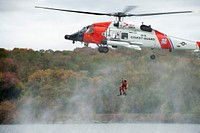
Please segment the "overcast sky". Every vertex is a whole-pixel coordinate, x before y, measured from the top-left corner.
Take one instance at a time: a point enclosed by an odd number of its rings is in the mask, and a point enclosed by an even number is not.
[[[200,10],[200,0],[149,0],[151,1],[143,0],[114,0],[110,1],[106,0],[100,0],[96,1],[92,0],[0,0],[0,48],[4,48],[12,50],[14,47],[21,48],[30,48],[36,50],[44,49],[61,50],[71,50],[77,47],[84,46],[79,42],[74,44],[70,41],[64,39],[64,34],[72,34],[86,26],[95,22],[107,21],[111,21],[115,20],[115,18],[103,16],[99,16],[85,15],[63,12],[39,9],[36,9],[35,6],[45,6],[57,8],[78,10],[93,11],[111,13],[121,11],[128,5],[134,5],[139,6],[134,10],[129,13],[147,13],[169,11],[197,10]],[[190,14],[168,15],[162,16],[140,17],[125,18],[125,22],[133,24],[139,25],[143,22],[148,25],[150,25],[154,28],[168,35],[195,41],[200,41],[200,13],[194,13]]]

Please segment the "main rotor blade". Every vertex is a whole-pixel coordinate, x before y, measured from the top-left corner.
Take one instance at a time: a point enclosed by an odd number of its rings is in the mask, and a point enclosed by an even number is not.
[[[80,13],[85,14],[98,15],[105,15],[110,16],[113,14],[105,13],[91,12],[84,11],[72,10],[61,9],[55,8],[45,7],[35,6],[35,8],[39,8],[43,9],[54,10],[67,12]]]
[[[139,14],[128,14],[127,16],[131,17],[132,16],[149,16],[162,15],[173,14],[177,14],[190,13],[197,12],[195,11],[179,11],[175,12],[165,12],[157,13],[153,13]]]
[[[125,14],[138,7],[139,6],[128,6],[124,9],[123,13],[125,13]]]
[[[98,15],[112,16],[122,18],[120,17],[125,17],[140,16],[151,16],[160,15],[175,14],[180,14],[187,13],[200,12],[200,11],[183,11],[171,12],[167,12],[153,13],[137,14],[125,14],[128,12],[132,10],[138,6],[128,6],[124,11],[124,12],[108,13],[91,12],[85,11],[73,10],[61,9],[55,8],[45,7],[35,6],[35,8],[39,8],[43,9],[54,10],[68,12],[79,13],[83,14]]]

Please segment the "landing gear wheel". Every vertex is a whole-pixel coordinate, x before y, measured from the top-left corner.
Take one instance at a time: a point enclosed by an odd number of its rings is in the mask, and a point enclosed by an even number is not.
[[[102,47],[102,46],[98,48],[98,51],[101,53],[108,53],[109,52],[109,48],[107,47]]]
[[[150,57],[153,61],[156,57],[154,53],[154,48],[151,48],[151,53]]]
[[[90,45],[88,43],[84,43],[84,46],[87,47]]]
[[[101,54],[103,51],[103,47],[99,47],[98,50]]]
[[[155,55],[151,55],[150,57],[153,61],[156,57]]]
[[[109,48],[107,47],[103,47],[103,53],[108,53],[109,52]]]

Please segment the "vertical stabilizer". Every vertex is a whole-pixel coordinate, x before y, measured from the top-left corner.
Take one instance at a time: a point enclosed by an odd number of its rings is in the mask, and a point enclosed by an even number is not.
[[[200,42],[197,42],[197,44],[200,51]]]

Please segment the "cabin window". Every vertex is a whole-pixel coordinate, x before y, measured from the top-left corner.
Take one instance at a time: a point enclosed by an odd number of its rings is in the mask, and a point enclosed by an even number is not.
[[[89,29],[85,32],[88,34],[93,34],[94,32],[94,27],[92,27],[88,28]]]
[[[128,33],[122,33],[121,38],[122,39],[128,39]]]

